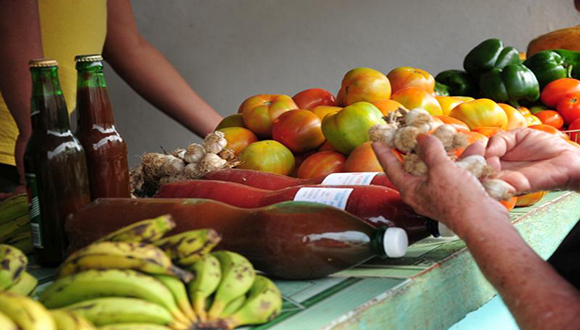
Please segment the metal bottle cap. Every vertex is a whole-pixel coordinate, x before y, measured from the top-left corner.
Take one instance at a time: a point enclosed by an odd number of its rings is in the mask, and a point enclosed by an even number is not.
[[[79,55],[75,56],[75,62],[88,62],[103,61],[103,57],[99,54],[90,54],[86,55]]]
[[[58,62],[56,60],[52,59],[46,59],[42,58],[44,59],[34,59],[29,61],[29,67],[31,68],[50,67],[54,67],[58,66]]]

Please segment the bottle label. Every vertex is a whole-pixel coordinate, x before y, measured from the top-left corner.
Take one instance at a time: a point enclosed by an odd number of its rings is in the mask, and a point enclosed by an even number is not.
[[[329,175],[323,180],[321,184],[324,185],[370,185],[373,178],[380,172],[355,172],[353,173],[333,173]]]
[[[348,199],[350,195],[353,190],[352,188],[322,188],[310,187],[308,188],[300,188],[294,197],[294,201],[300,201],[313,202],[327,205],[339,208],[344,210],[346,207]]]
[[[37,179],[35,174],[29,173],[25,173],[27,192],[29,203],[29,211],[31,231],[31,235],[33,247],[38,248],[43,248],[43,244],[41,226],[41,218],[39,200],[37,183]]]

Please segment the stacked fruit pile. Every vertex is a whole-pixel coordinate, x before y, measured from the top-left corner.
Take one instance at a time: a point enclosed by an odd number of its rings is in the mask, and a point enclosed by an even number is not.
[[[28,201],[26,193],[20,195],[14,196],[2,201],[0,204],[0,244],[7,244],[15,247],[21,250],[25,253],[32,253],[32,248],[29,213],[28,210]]]
[[[2,282],[9,291],[0,295],[0,310],[6,317],[0,317],[0,321],[26,329],[94,329],[93,325],[107,329],[134,329],[140,327],[150,329],[188,329],[194,326],[232,328],[246,324],[264,323],[278,315],[282,304],[280,292],[274,283],[266,277],[256,274],[252,265],[245,257],[230,251],[210,252],[220,242],[220,237],[214,230],[208,229],[189,231],[166,237],[162,236],[176,226],[170,216],[163,216],[138,222],[107,235],[90,245],[74,253],[60,266],[57,279],[39,295],[39,300],[42,305],[21,295],[30,293],[36,285],[36,280],[23,270],[26,266],[26,256],[16,249],[8,246],[0,246],[6,266],[0,273]]]
[[[569,139],[562,131],[567,124],[569,129],[580,129],[580,120],[573,125],[573,121],[580,116],[580,107],[576,101],[580,96],[580,81],[568,77],[580,75],[579,53],[560,50],[539,52],[524,62],[525,56],[512,47],[505,47],[499,39],[490,39],[482,42],[466,55],[463,65],[465,70],[445,70],[435,77],[419,68],[398,67],[385,74],[371,68],[356,68],[345,74],[337,97],[327,91],[318,88],[305,90],[293,96],[261,94],[248,98],[240,105],[238,113],[225,118],[216,129],[222,133],[241,162],[237,168],[255,170],[307,179],[319,177],[338,172],[382,172],[381,168],[371,148],[367,131],[372,125],[382,124],[398,110],[424,109],[432,116],[436,125],[448,124],[467,136],[467,145],[479,140],[486,141],[495,134],[509,130],[528,127]],[[529,196],[520,199],[519,206],[529,205],[541,198],[546,192],[539,192],[530,201]],[[397,152],[402,162],[407,155]],[[455,154],[460,155],[464,148],[460,148]]]

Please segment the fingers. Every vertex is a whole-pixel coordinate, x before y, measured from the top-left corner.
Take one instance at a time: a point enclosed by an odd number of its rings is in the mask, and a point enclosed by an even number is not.
[[[485,153],[486,149],[485,142],[481,140],[479,140],[474,143],[468,146],[459,158],[462,159],[466,157],[475,155],[479,155],[483,156]]]
[[[442,164],[445,164],[451,162],[440,140],[433,136],[424,134],[420,134],[417,138],[417,142],[419,147],[419,154],[421,158],[425,163],[430,170]]]
[[[497,178],[504,181],[510,185],[518,192],[528,192],[534,190],[530,182],[526,176],[520,172],[514,171],[502,171],[498,174]]]
[[[379,142],[375,142],[371,145],[383,169],[390,180],[395,186],[399,188],[403,186],[404,183],[410,179],[411,175],[405,172],[402,165],[389,147],[384,143]]]

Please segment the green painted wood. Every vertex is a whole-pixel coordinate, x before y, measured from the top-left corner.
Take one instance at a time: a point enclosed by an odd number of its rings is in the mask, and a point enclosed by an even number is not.
[[[424,262],[434,261],[433,265],[413,276],[403,284],[362,305],[328,324],[327,328],[340,329],[446,329],[463,318],[466,314],[479,308],[497,294],[478,269],[473,258],[461,242],[448,242],[422,256]],[[553,192],[541,201],[541,205],[523,210],[516,210],[512,216],[514,223],[524,238],[543,258],[547,258],[555,249],[580,218],[580,194],[566,192]],[[367,271],[372,273],[372,269]]]

